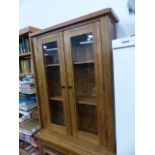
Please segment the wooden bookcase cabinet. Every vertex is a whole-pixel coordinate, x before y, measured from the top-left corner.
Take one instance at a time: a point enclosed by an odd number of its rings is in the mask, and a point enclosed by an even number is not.
[[[80,155],[87,154],[87,149],[90,151],[94,149],[94,154],[102,154],[107,151],[115,153],[115,138],[114,131],[113,108],[113,96],[112,73],[111,48],[111,40],[115,38],[115,24],[118,20],[112,9],[108,8],[76,19],[59,24],[32,34],[32,44],[34,53],[33,53],[37,85],[37,92],[39,100],[40,113],[41,117],[42,129],[38,134],[40,141],[45,142],[51,146],[56,145],[69,151]],[[80,153],[71,147],[68,141],[71,141],[76,148],[78,144],[82,150],[85,146],[86,150]],[[56,144],[57,139],[61,144]],[[60,137],[65,135],[64,139]],[[94,148],[89,148],[91,146]]]
[[[30,26],[26,26],[28,27],[25,27],[19,30],[19,67],[20,73],[19,71],[19,76],[22,77],[26,75],[34,75],[33,66],[33,64],[31,55],[32,53],[30,45],[31,45],[30,33],[36,32],[36,31],[40,30],[40,29]]]
[[[30,33],[36,32],[37,31],[41,29],[34,27],[30,26],[26,26],[28,27],[25,27],[19,30],[19,70],[20,68],[19,75],[19,79],[22,79],[24,76],[29,75],[33,76],[34,77],[33,63],[32,58],[31,42]],[[38,113],[38,109],[36,108],[34,108],[32,113],[31,114],[31,119],[39,119]],[[27,155],[31,154],[29,152],[30,149],[26,151],[24,149],[20,148],[19,149],[19,154],[22,155]],[[29,65],[25,62],[24,61],[26,61],[29,60]],[[21,44],[25,44],[23,45],[22,46],[22,51],[21,48]],[[22,140],[26,142],[28,141],[26,140]],[[23,121],[22,123],[19,124],[22,125]],[[22,63],[21,61],[23,61],[23,64]],[[27,40],[27,42],[24,41]],[[25,47],[26,46],[28,47]]]

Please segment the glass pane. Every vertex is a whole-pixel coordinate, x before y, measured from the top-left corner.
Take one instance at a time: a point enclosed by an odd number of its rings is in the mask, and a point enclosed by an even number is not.
[[[96,90],[94,70],[94,64],[92,63],[88,63],[86,64],[74,65],[74,78],[76,94],[78,96],[94,96],[95,98],[96,94]]]
[[[97,134],[98,133],[97,124],[97,117],[96,106],[92,106],[83,104],[79,104],[77,105],[78,111],[78,129],[81,131],[88,132],[93,134]]]
[[[59,125],[64,125],[64,121],[63,110],[63,103],[61,101],[57,101],[51,100],[50,103],[51,117],[52,117],[51,122]]]
[[[54,66],[50,67],[48,67],[47,66],[46,71],[47,82],[49,95],[50,99],[52,97],[58,96],[61,97],[61,86],[60,75],[60,71],[59,66]]]
[[[56,42],[46,43],[48,44],[43,44],[42,49],[43,47],[44,57],[44,61],[46,65],[53,64],[58,64],[59,63],[58,58],[58,51],[57,42],[55,41]]]
[[[76,36],[71,38],[72,54],[73,60],[74,62],[83,61],[88,61],[93,60],[93,51],[92,49],[93,37],[92,33],[86,33],[88,34],[79,35],[81,36]]]
[[[50,116],[51,123],[53,123],[59,125],[64,126],[64,118],[63,107],[63,103],[61,89],[61,84],[60,71],[60,67],[58,63],[59,63],[58,58],[58,53],[57,42],[55,41],[53,42],[47,43],[42,45],[43,52],[44,58],[45,67],[45,71],[47,82],[47,88],[49,100],[50,114],[51,118]]]
[[[98,132],[97,125],[97,121],[96,100],[96,93],[95,72],[94,62],[93,51],[93,34],[91,33],[81,35],[77,36],[71,38],[71,48],[74,70],[74,82],[75,86],[76,102],[78,122],[78,130],[81,131],[88,132],[93,134],[97,134]]]

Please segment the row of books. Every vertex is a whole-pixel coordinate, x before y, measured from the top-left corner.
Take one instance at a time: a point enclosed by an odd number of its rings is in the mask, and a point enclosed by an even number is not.
[[[23,54],[31,51],[30,50],[30,49],[28,37],[24,37],[20,39],[19,42],[19,54]]]
[[[32,71],[32,65],[31,58],[29,57],[25,57],[24,59],[20,59],[19,62],[19,69],[20,73],[31,73]]]

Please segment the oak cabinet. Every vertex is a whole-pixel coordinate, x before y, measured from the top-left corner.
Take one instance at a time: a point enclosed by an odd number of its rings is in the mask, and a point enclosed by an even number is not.
[[[31,35],[32,39],[33,53],[35,65],[35,72],[37,76],[37,92],[39,101],[42,129],[38,135],[39,140],[50,145],[55,145],[64,149],[72,154],[86,155],[87,154],[108,154],[108,151],[115,153],[115,142],[113,112],[113,95],[111,49],[111,40],[115,38],[115,24],[118,20],[111,9],[105,9],[100,11],[51,27]],[[71,146],[70,141],[73,145]]]

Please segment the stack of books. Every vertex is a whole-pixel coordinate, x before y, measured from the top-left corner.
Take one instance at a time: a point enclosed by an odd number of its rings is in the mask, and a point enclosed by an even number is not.
[[[36,97],[35,93],[34,80],[32,76],[26,75],[28,76],[23,77],[20,81],[19,88],[19,121],[20,123],[29,119],[30,117],[30,115],[36,106]]]
[[[36,119],[31,119],[27,121],[26,121],[19,126],[19,130],[20,132],[30,136],[34,134],[34,133],[40,129],[39,121]]]
[[[20,150],[20,154],[25,155],[41,155],[42,154],[40,149],[36,147],[35,147],[28,143],[24,141],[20,140],[19,143]]]
[[[28,135],[22,132],[19,132],[19,139],[29,143],[33,146],[36,147],[38,147],[38,143],[37,139],[33,136]]]
[[[34,82],[28,81],[20,81],[19,85],[20,83],[20,85],[19,89],[20,93],[25,94],[35,94],[35,91]]]
[[[20,95],[19,100],[19,109],[22,111],[29,111],[33,109],[35,106],[36,108],[36,98],[35,94],[28,94],[30,95],[21,93],[18,95]]]

